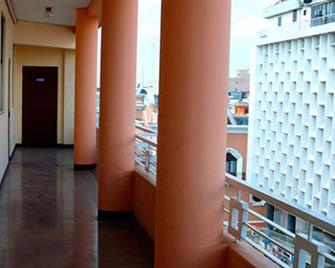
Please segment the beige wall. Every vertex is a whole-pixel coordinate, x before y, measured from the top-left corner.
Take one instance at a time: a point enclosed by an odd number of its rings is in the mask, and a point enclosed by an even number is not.
[[[11,79],[9,79],[9,69],[8,67],[9,63],[9,59],[12,63],[13,47],[13,23],[4,0],[0,0],[0,9],[5,19],[5,46],[4,48],[5,52],[4,59],[3,70],[0,70],[3,74],[3,78],[1,82],[0,82],[3,87],[4,91],[3,98],[4,96],[4,111],[0,115],[0,182],[5,171],[6,167],[8,163],[9,151],[13,151],[13,144],[12,139],[9,138],[9,129],[12,134],[15,127],[8,121],[8,110],[13,114],[12,108],[8,100],[12,93],[11,83]]]
[[[59,26],[55,25],[37,23],[23,22],[19,21],[18,23],[14,25],[14,42],[15,44],[35,46],[50,47],[58,48],[75,49],[75,32],[74,27]]]
[[[63,129],[63,144],[73,144],[74,140],[74,117],[75,95],[75,51],[67,49],[64,52],[64,101],[63,106],[64,104]]]
[[[15,142],[21,143],[22,139],[22,66],[49,66],[58,67],[58,125],[57,142],[60,144],[73,144],[74,110],[75,62],[75,32],[74,27],[61,26],[27,22],[23,22],[19,21],[13,28],[13,41],[15,45],[14,80],[14,90],[15,94],[14,99],[17,104],[15,107],[15,130],[16,128]]]
[[[15,76],[14,81],[16,109],[16,143],[22,143],[22,70],[23,66],[47,66],[58,67],[58,124],[57,142],[60,144],[73,144],[73,138],[74,88],[75,63],[74,62],[74,51],[72,50],[57,48],[29,46],[23,45],[15,45],[15,66],[14,70]]]
[[[59,82],[58,95],[59,99],[58,108],[58,143],[73,144],[73,138],[74,93],[75,37],[75,32],[73,27],[67,27],[35,23],[19,22],[14,25],[6,4],[5,0],[0,0],[0,10],[5,18],[5,54],[2,73],[4,78],[0,82],[4,90],[4,111],[0,113],[0,180],[2,178],[8,163],[9,154],[12,154],[16,143],[21,143],[22,93],[22,66],[26,65],[35,66],[57,66],[59,69]],[[13,45],[16,44],[14,57]],[[9,121],[8,117],[9,111],[11,116]]]

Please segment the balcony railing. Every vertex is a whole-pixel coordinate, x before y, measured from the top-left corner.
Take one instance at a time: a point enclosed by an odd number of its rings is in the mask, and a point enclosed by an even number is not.
[[[329,14],[307,20],[302,21],[294,22],[280,26],[280,27],[276,26],[276,27],[271,26],[270,28],[260,31],[258,35],[260,39],[275,38],[282,38],[284,39],[289,38],[297,39],[301,34],[302,36],[306,34],[306,30],[309,31],[309,30],[313,31],[312,29],[318,26],[329,24],[335,22],[335,13]]]
[[[314,18],[311,21],[311,26],[313,27],[322,25],[335,22],[335,13],[333,13],[331,14],[322,16]]]
[[[237,241],[244,240],[268,258],[281,267],[311,267],[316,268],[331,267],[335,267],[335,245],[332,245],[333,239],[335,235],[335,222],[330,220],[324,216],[315,214],[304,208],[284,201],[276,196],[266,194],[263,191],[232,175],[226,173],[226,191],[224,208],[225,218],[224,226],[226,231],[230,233]],[[137,166],[149,176],[155,178],[157,169],[157,148],[156,133],[149,129],[137,125],[137,129],[142,133],[136,135],[136,153],[135,157]],[[266,217],[264,212],[259,212],[259,206],[265,206],[265,204],[271,204],[276,210],[283,211],[297,218],[308,226],[307,232],[299,232],[294,233],[290,231],[285,227]],[[258,206],[254,206],[250,201],[252,198],[257,200]],[[328,237],[329,239],[319,239],[319,237]]]
[[[274,196],[266,194],[263,190],[249,184],[245,181],[239,179],[229,174],[226,174],[226,183],[231,187],[235,188],[236,196],[225,196],[225,213],[229,214],[229,219],[225,224],[229,233],[234,236],[236,240],[244,240],[247,242],[281,267],[335,267],[335,247],[332,247],[333,238],[335,235],[335,223],[324,216],[313,213],[302,207],[292,204]],[[308,226],[307,233],[299,232],[293,233],[283,226],[269,219],[264,215],[256,211],[242,198],[245,193],[249,195],[254,196],[275,207],[276,209],[287,213],[298,218]],[[330,240],[325,239],[322,241],[316,239],[321,236],[328,237]]]
[[[156,176],[156,170],[157,148],[157,133],[153,130],[136,124],[136,130],[141,133],[135,135],[135,159],[137,166],[141,167],[147,174],[147,175],[151,175]]]

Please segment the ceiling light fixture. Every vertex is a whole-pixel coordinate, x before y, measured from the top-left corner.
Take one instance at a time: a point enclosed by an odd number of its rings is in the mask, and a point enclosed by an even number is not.
[[[45,11],[44,14],[46,18],[52,18],[54,14],[53,12],[53,8],[51,7],[45,7]]]

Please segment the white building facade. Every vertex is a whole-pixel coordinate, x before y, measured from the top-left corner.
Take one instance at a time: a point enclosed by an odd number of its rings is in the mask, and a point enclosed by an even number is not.
[[[288,0],[281,1],[265,10],[264,15],[269,21],[270,29],[261,33],[258,41],[256,59],[252,76],[249,134],[248,163],[247,180],[254,185],[260,187],[269,193],[335,220],[335,1],[311,1]]]

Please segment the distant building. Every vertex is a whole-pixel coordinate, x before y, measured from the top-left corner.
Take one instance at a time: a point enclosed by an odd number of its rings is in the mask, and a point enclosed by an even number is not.
[[[335,150],[334,142],[335,134],[335,34],[335,1],[304,1],[288,0],[280,1],[264,10],[264,15],[271,29],[262,33],[258,41],[255,70],[255,82],[252,86],[251,92],[253,100],[251,111],[249,142],[248,179],[251,184],[262,188],[265,192],[273,194],[316,213],[322,214],[332,220],[335,219]],[[295,229],[289,216],[280,218],[283,226],[285,221]],[[303,227],[303,224],[297,224],[297,228]]]
[[[236,77],[231,77],[229,80],[229,85],[228,90],[229,92],[234,91],[236,91],[249,92],[250,88],[250,74],[248,69],[239,69],[241,70],[237,70],[237,72]]]

